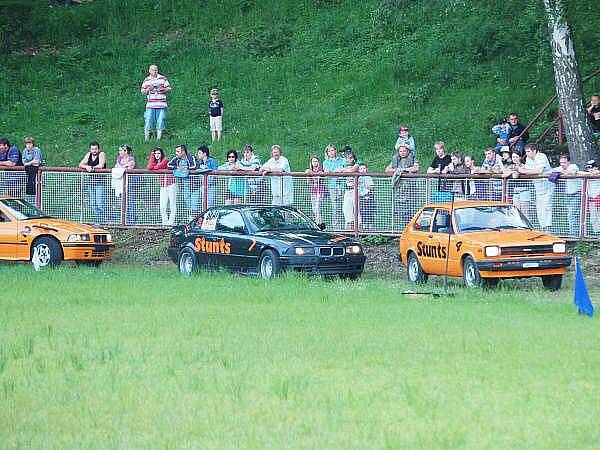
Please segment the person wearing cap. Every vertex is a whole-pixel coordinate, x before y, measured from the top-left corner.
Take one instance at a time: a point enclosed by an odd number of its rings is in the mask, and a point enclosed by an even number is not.
[[[224,107],[223,102],[219,98],[219,93],[218,89],[214,88],[210,90],[210,98],[208,106],[209,108],[209,121],[211,132],[213,142],[221,139],[222,129],[222,119]]]
[[[258,172],[262,164],[260,157],[254,154],[252,146],[247,143],[243,148],[243,153],[242,157],[239,161],[240,170],[252,172]],[[248,199],[251,204],[260,204],[262,200],[262,194],[261,190],[262,184],[262,177],[256,176],[250,176],[246,178],[248,190]]]
[[[167,94],[172,88],[167,78],[159,73],[157,65],[154,64],[149,67],[149,75],[144,80],[141,86],[141,94],[147,96],[147,100],[144,118],[145,125],[144,130],[145,141],[149,140],[152,127],[156,122],[156,136],[159,141],[162,137],[165,128],[167,112]]]
[[[535,191],[536,212],[539,225],[544,231],[550,231],[552,226],[552,204],[554,189],[554,184],[544,177],[548,175],[551,171],[550,163],[546,155],[542,152],[538,152],[536,144],[532,143],[525,146],[526,161],[524,165],[517,168],[519,174],[537,175],[543,177],[532,180]]]
[[[408,127],[401,125],[399,128],[399,136],[394,147],[397,152],[401,145],[406,145],[410,152],[414,155],[416,150],[415,145],[414,139],[409,133]]]

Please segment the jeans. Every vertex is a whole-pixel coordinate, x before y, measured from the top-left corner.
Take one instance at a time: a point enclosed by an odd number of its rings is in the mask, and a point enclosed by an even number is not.
[[[160,187],[160,210],[162,225],[174,225],[176,220],[177,206],[176,204],[178,187],[176,183],[166,186]],[[167,216],[167,208],[169,205],[169,213]]]
[[[195,215],[198,211],[199,203],[199,190],[192,190],[191,181],[189,178],[181,178],[177,180],[182,184],[184,200],[186,207],[188,211],[188,215],[191,216]]]
[[[100,224],[104,222],[105,204],[105,187],[101,183],[96,185],[89,185],[88,190],[90,205],[94,211],[96,219],[96,223]]]
[[[151,130],[154,122],[156,122],[156,130],[164,130],[165,126],[167,113],[167,109],[165,108],[155,109],[157,108],[147,108],[144,114],[145,130]]]
[[[565,193],[565,200],[567,208],[568,221],[569,225],[569,236],[574,237],[578,237],[580,230],[580,222],[581,200],[581,192],[574,192],[576,193],[569,194]]]
[[[339,217],[338,219],[339,211],[339,203],[341,195],[341,190],[337,187],[333,188],[328,189],[331,206],[332,227],[335,229],[339,227]]]
[[[536,200],[535,198],[537,218],[540,226],[544,231],[550,229],[552,225],[552,201],[554,190],[554,185],[550,182],[546,180],[538,180],[540,179],[534,181]]]

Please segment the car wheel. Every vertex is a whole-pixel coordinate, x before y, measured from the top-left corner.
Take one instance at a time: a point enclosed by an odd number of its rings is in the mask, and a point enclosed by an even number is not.
[[[197,266],[196,257],[193,251],[188,248],[184,248],[179,255],[179,269],[181,274],[188,276],[192,274],[196,270]]]
[[[55,266],[61,263],[63,258],[63,252],[60,244],[56,239],[49,237],[41,237],[34,242],[31,253],[31,259],[33,263],[38,265],[39,268],[50,266]],[[37,263],[33,260],[37,257]]]
[[[463,277],[465,285],[470,288],[481,287],[486,283],[483,280],[480,276],[479,271],[477,267],[475,262],[471,256],[466,256],[463,262]]]
[[[423,270],[415,254],[411,252],[408,257],[407,274],[408,280],[414,283],[422,284],[427,282],[428,276]]]
[[[262,253],[259,263],[259,272],[260,276],[264,279],[268,279],[273,277],[277,275],[281,270],[281,264],[278,254],[272,250],[268,249]]]
[[[551,290],[557,290],[561,289],[563,276],[561,275],[547,275],[541,277],[544,288]]]

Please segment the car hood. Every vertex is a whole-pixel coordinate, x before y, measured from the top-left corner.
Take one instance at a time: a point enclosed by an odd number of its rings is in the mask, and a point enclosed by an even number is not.
[[[564,240],[551,234],[535,230],[502,230],[500,231],[482,231],[463,233],[462,238],[481,245],[498,245],[502,247],[518,246],[547,245],[562,241]]]
[[[35,230],[46,229],[50,231],[56,230],[59,232],[73,234],[96,233],[109,233],[106,230],[88,225],[59,219],[31,219],[20,222],[24,228],[28,226]]]
[[[318,245],[320,246],[342,244],[352,244],[356,242],[353,239],[346,236],[328,233],[315,230],[301,230],[299,231],[267,231],[257,232],[255,236],[258,236],[277,240],[291,246],[305,246]]]

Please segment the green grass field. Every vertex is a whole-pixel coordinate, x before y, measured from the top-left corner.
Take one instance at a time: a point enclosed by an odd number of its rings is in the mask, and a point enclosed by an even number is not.
[[[217,273],[182,278],[172,266],[153,269],[108,265],[97,271],[69,266],[37,273],[28,265],[0,265],[3,288],[0,311],[0,447],[45,449],[102,448],[218,449],[229,448],[599,448],[600,433],[596,418],[600,412],[600,361],[598,320],[577,317],[569,287],[553,294],[539,289],[539,283],[509,283],[497,292],[467,291],[453,284],[454,298],[404,297],[400,292],[411,287],[403,280],[382,280],[369,276],[357,282],[328,281],[287,276],[269,282]]]

